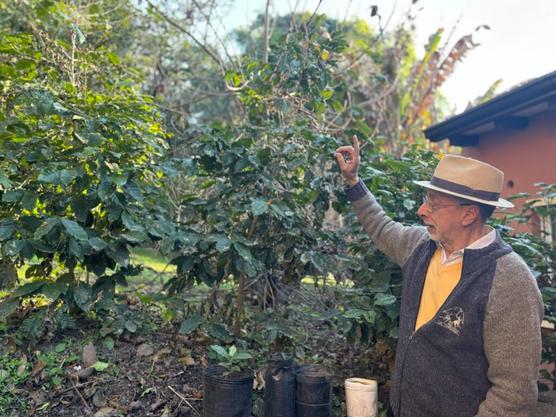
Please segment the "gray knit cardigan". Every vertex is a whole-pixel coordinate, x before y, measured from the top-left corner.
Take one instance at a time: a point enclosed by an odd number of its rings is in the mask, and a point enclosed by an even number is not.
[[[529,417],[537,399],[537,382],[541,351],[540,325],[543,315],[543,304],[537,284],[526,264],[498,235],[495,242],[481,250],[465,250],[461,280],[433,319],[414,332],[415,323],[426,271],[436,245],[429,237],[424,227],[406,227],[388,217],[361,181],[356,186],[347,189],[347,193],[365,230],[379,249],[403,269],[402,304],[400,314],[400,333],[396,355],[396,364],[391,384],[390,403],[396,417]]]

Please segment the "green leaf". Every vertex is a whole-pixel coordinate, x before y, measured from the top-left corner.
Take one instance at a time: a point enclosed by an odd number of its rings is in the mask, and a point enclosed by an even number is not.
[[[91,296],[91,288],[85,285],[81,285],[74,288],[73,292],[74,300],[76,303],[83,311],[88,312],[90,308]]]
[[[30,295],[37,292],[38,290],[42,288],[45,283],[45,281],[37,281],[29,283],[23,285],[23,286],[18,287],[11,295],[13,297],[21,297]]]
[[[138,327],[137,323],[135,321],[131,320],[126,320],[124,324],[126,331],[127,329],[130,333],[134,333],[137,331]]]
[[[108,245],[104,240],[98,237],[94,237],[89,240],[89,243],[94,250],[99,251],[104,250]]]
[[[90,213],[89,211],[92,207],[92,202],[84,196],[80,195],[73,198],[72,199],[70,204],[76,219],[81,223],[85,223]]]
[[[43,325],[45,319],[46,309],[43,309],[31,314],[29,317],[24,320],[20,327],[21,330],[25,333],[27,333],[27,336],[33,338],[37,336],[39,331]]]
[[[4,188],[2,189],[7,190],[11,188],[12,187],[12,183],[4,173],[0,171],[0,185]]]
[[[74,170],[70,170],[64,169],[65,170],[55,171],[50,173],[42,174],[44,173],[39,174],[38,179],[39,182],[56,185],[62,185],[67,186],[78,176],[78,172]]]
[[[408,210],[412,210],[415,206],[415,201],[410,199],[404,199],[403,204],[404,208],[405,208]]]
[[[321,90],[320,93],[319,93],[322,98],[326,100],[332,97],[333,93],[334,93],[333,90],[325,89],[327,90]]]
[[[389,337],[394,338],[392,339],[397,339],[399,336],[399,327],[396,326],[396,327],[391,328],[389,332]]]
[[[185,335],[192,333],[195,330],[205,321],[204,317],[203,317],[199,315],[193,315],[195,316],[188,317],[181,325],[179,331],[180,334]]]
[[[59,219],[57,218],[49,218],[40,225],[36,230],[34,234],[34,239],[40,239],[45,235],[51,231],[58,223],[59,225]]]
[[[110,61],[111,63],[115,65],[119,65],[120,64],[120,60],[118,56],[114,53],[110,52],[111,53],[106,54],[106,56]]]
[[[135,230],[120,234],[122,235],[120,236],[124,238],[128,241],[135,243],[140,243],[144,242],[148,240],[148,236],[147,235],[144,231]]]
[[[121,216],[121,220],[124,225],[128,230],[133,231],[144,232],[144,227],[137,223],[128,212],[124,211]]]
[[[37,194],[31,191],[25,191],[22,198],[21,203],[23,207],[29,210],[33,210],[35,208],[37,201],[38,197]]]
[[[98,195],[103,201],[109,200],[116,190],[116,188],[114,184],[108,179],[107,178],[103,178],[98,188]]]
[[[251,212],[252,212],[254,216],[258,216],[268,212],[269,208],[269,204],[265,200],[259,199],[253,199],[251,203]]]
[[[372,135],[373,131],[367,124],[363,119],[360,119],[356,121],[356,125],[358,129],[364,136],[368,137]]]
[[[17,282],[17,271],[14,264],[9,259],[5,259],[0,261],[0,289],[11,287],[15,283]]]
[[[2,194],[2,202],[13,203],[19,202],[23,196],[23,192],[18,190],[14,190],[12,191],[8,191]]]
[[[81,263],[84,259],[85,252],[83,247],[79,242],[74,239],[70,239],[69,242],[69,248],[71,253],[76,256],[79,260]]]
[[[375,295],[375,299],[374,304],[377,305],[381,306],[385,306],[396,303],[396,297],[391,294],[379,293]]]
[[[220,324],[214,323],[210,323],[207,327],[208,332],[210,336],[214,338],[225,342],[229,340],[231,336],[227,329],[222,325]]]
[[[223,235],[218,235],[215,237],[216,243],[216,250],[221,253],[225,252],[229,250],[232,242],[231,241],[227,236]]]
[[[15,223],[11,220],[3,220],[0,224],[0,241],[4,241],[12,237],[12,236],[16,229],[15,227]]]
[[[138,202],[140,203],[144,201],[144,197],[139,186],[135,183],[133,182],[129,182],[124,186],[124,190],[134,199]]]
[[[363,316],[365,320],[368,324],[374,324],[376,317],[376,312],[372,310],[368,310],[367,312],[366,310]]]
[[[19,255],[22,250],[25,246],[27,241],[23,240],[10,240],[4,245],[7,255],[8,255],[13,257]]]
[[[77,40],[79,44],[83,44],[86,40],[86,38],[85,36],[78,26],[74,23],[71,24],[72,30],[76,35],[77,39]]]
[[[228,353],[225,348],[219,345],[211,345],[209,348],[213,351],[219,356],[226,359],[228,358]]]
[[[364,315],[365,314],[365,310],[359,309],[350,309],[343,313],[343,316],[347,318],[358,319]]]
[[[61,222],[68,234],[78,240],[84,241],[88,240],[88,236],[86,231],[77,223],[74,221],[63,218]]]
[[[368,288],[374,292],[382,292],[387,291],[390,285],[390,278],[391,280],[390,272],[386,271],[384,272],[376,273],[372,274],[372,278]]]
[[[0,319],[4,319],[9,316],[16,310],[19,305],[19,300],[15,297],[11,297],[7,299],[6,299],[0,303]]]
[[[110,351],[112,351],[114,348],[115,343],[113,339],[110,337],[105,337],[103,341],[103,345]]]
[[[233,242],[234,247],[237,252],[244,260],[248,262],[252,262],[254,259],[251,253],[247,247],[238,242]]]
[[[240,352],[235,355],[235,359],[238,360],[245,360],[252,359],[252,355],[247,352],[242,352],[244,351]]]
[[[129,253],[127,249],[125,247],[119,246],[113,247],[115,246],[110,246],[106,249],[107,251],[108,256],[120,265],[126,267],[129,263]]]
[[[59,343],[55,346],[54,351],[58,353],[64,352],[66,348],[66,344],[62,342],[63,343]]]
[[[92,366],[97,372],[101,372],[108,368],[109,367],[109,363],[104,362],[100,361],[96,361]]]
[[[229,356],[233,356],[237,353],[237,349],[235,345],[232,345],[229,349]]]
[[[64,292],[65,292],[66,288],[62,283],[54,282],[48,282],[43,285],[41,292],[45,295],[45,296],[51,300],[57,300],[60,295]]]

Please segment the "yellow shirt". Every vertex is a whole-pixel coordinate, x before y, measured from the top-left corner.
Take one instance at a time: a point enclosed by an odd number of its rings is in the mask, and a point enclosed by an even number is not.
[[[423,289],[415,329],[416,330],[433,318],[460,280],[463,265],[462,258],[457,262],[446,264],[442,264],[442,249],[440,246],[435,252],[430,262]]]

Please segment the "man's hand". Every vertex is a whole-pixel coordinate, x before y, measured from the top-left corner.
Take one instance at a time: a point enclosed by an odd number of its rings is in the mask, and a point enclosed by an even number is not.
[[[353,146],[342,146],[337,149],[335,155],[343,176],[349,186],[353,186],[357,184],[359,180],[358,175],[358,169],[360,160],[359,153],[359,142],[357,136],[353,135],[352,140]]]

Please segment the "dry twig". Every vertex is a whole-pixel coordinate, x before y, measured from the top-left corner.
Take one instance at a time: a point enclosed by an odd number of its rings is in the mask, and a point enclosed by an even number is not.
[[[82,395],[79,390],[71,380],[70,382],[71,384],[73,389],[74,389],[81,401],[85,407],[89,415],[93,415],[94,414],[92,410]]]
[[[192,405],[187,399],[175,390],[172,386],[168,385],[168,388],[182,400],[195,412],[195,414],[199,416],[199,417],[203,417],[202,416]]]

